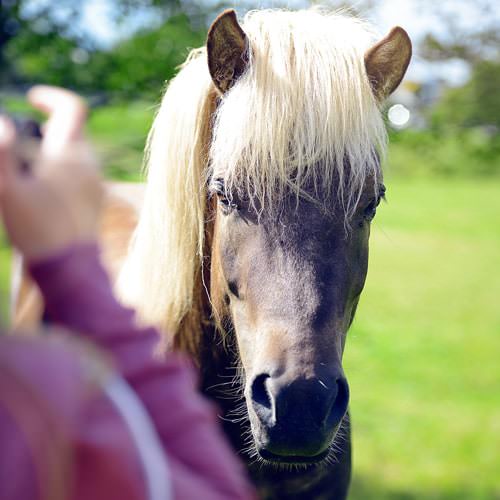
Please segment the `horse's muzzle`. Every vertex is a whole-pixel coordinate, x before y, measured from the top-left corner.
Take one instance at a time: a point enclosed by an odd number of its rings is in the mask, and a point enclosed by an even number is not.
[[[256,446],[262,458],[272,461],[290,463],[312,463],[324,459],[335,435],[347,410],[349,397],[348,383],[344,377],[300,378],[292,380],[284,376],[274,378],[264,373],[254,377],[248,392],[250,421]]]

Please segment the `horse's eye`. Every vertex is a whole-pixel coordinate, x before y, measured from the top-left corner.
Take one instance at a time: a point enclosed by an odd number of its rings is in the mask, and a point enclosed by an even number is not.
[[[237,205],[234,202],[228,195],[227,191],[225,187],[223,179],[216,179],[212,182],[211,189],[210,187],[211,192],[217,196],[220,205],[223,213],[227,214],[231,212],[232,210],[237,209]]]
[[[376,213],[376,209],[378,205],[380,202],[380,198],[378,197],[373,199],[370,203],[364,210],[364,211],[363,215],[365,219],[370,221],[375,217]]]
[[[221,206],[224,213],[228,213],[233,210],[237,208],[237,205],[234,203],[224,195],[219,195],[218,193],[218,200]]]
[[[364,214],[363,214],[365,219],[370,221],[374,218],[376,214],[376,210],[382,199],[385,199],[385,193],[386,189],[384,185],[380,185],[377,196],[374,198],[372,200],[364,210]]]

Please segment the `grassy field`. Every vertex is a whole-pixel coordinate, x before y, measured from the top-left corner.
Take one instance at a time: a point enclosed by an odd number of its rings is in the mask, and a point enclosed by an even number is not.
[[[500,272],[500,182],[431,179],[415,181],[409,178],[388,180],[388,204],[380,208],[372,232],[370,270],[364,295],[348,342],[345,365],[351,387],[354,436],[354,480],[351,499],[500,499]]]
[[[93,110],[89,116],[88,131],[103,161],[105,173],[108,177],[125,181],[134,181],[139,180],[139,175],[145,141],[154,116],[155,106],[150,103],[139,101],[126,106],[110,106]]]
[[[395,177],[387,180],[388,204],[381,206],[373,227],[369,276],[355,323],[349,335],[345,365],[351,388],[354,447],[354,474],[351,500],[399,500],[436,499],[449,500],[500,499],[500,180],[426,177]],[[90,118],[89,132],[104,160],[107,175],[122,179],[137,180],[143,144],[153,115],[153,106],[137,102],[127,107],[117,106],[93,110]],[[0,285],[5,298],[8,286],[8,249],[0,247]],[[394,158],[405,161],[400,145]],[[13,100],[14,110],[23,106]]]

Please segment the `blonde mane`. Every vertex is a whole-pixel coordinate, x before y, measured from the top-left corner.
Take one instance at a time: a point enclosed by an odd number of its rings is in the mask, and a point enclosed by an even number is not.
[[[200,332],[202,316],[200,297],[204,293],[202,276],[207,214],[207,180],[211,177],[224,179],[228,190],[239,189],[269,206],[277,203],[285,188],[296,189],[299,195],[306,182],[329,190],[339,178],[337,191],[348,217],[354,209],[367,176],[380,177],[379,156],[384,154],[386,141],[385,127],[366,74],[363,55],[377,38],[370,27],[349,15],[312,10],[298,11],[252,11],[245,16],[242,27],[251,43],[248,68],[231,89],[219,100],[210,78],[204,48],[193,51],[179,73],[169,84],[149,135],[146,148],[147,185],[144,206],[131,248],[118,282],[119,293],[126,302],[136,307],[142,318],[181,338],[188,350],[194,350],[194,337]]]

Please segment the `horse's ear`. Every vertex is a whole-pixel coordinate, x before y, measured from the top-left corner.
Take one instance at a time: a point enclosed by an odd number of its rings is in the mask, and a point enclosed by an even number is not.
[[[412,53],[412,47],[410,39],[405,30],[398,26],[392,29],[388,35],[367,51],[364,57],[365,67],[371,86],[376,98],[381,101],[388,97],[397,87],[401,81],[407,69]]]
[[[208,63],[210,74],[215,85],[223,94],[233,85],[237,79],[245,70],[248,60],[248,41],[246,35],[238,23],[235,11],[231,10],[226,10],[218,16],[209,29],[207,40],[207,45]]]

